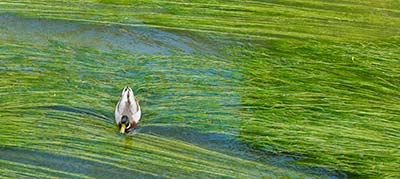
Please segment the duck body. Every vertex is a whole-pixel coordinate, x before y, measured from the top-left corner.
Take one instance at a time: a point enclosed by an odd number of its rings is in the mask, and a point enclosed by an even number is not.
[[[121,99],[118,102],[116,106],[115,113],[115,121],[119,128],[121,133],[124,133],[128,132],[132,129],[139,123],[141,116],[141,110],[138,101],[137,101],[131,88],[127,87],[125,87],[122,91]]]

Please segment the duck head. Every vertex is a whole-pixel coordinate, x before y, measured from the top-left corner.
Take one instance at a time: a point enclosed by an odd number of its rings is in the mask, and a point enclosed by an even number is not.
[[[124,117],[123,115],[119,124],[120,129],[120,133],[125,133],[125,131],[128,125],[129,125],[129,121],[127,116],[124,115]]]

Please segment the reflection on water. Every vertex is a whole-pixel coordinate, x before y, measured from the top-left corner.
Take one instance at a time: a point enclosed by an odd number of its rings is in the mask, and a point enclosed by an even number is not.
[[[67,45],[94,48],[101,51],[107,52],[111,52],[116,50],[125,51],[136,54],[147,54],[170,55],[180,52],[189,53],[194,53],[199,49],[205,49],[204,42],[196,42],[187,37],[180,36],[167,32],[143,26],[134,28],[124,27],[84,24],[66,21],[34,19],[23,18],[7,14],[5,15],[0,15],[0,22],[1,26],[0,30],[1,38],[20,43],[31,43],[37,45],[49,45],[55,42],[61,44],[67,43]],[[213,51],[203,51],[209,53]],[[207,44],[209,47],[211,44]]]
[[[0,15],[0,69],[1,81],[0,96],[1,106],[0,165],[5,177],[29,177],[33,176],[116,178],[169,177],[234,177],[247,178],[270,177],[312,178],[317,177],[345,178],[345,175],[318,168],[297,167],[290,164],[296,158],[287,156],[272,156],[256,150],[236,138],[242,118],[239,112],[240,96],[235,89],[240,87],[241,74],[236,64],[229,61],[229,55],[218,51],[227,43],[204,36],[191,37],[195,34],[174,33],[146,27],[134,28],[85,24],[63,21],[24,18],[11,15]],[[144,114],[142,127],[133,135],[119,135],[113,121],[113,109],[119,96],[121,88],[127,85],[133,87],[140,101]]]

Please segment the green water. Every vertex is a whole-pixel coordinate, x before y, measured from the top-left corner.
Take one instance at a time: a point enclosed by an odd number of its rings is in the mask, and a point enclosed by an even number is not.
[[[192,2],[152,1],[17,1],[0,1],[0,176],[8,178],[48,178],[145,178],[149,177],[200,178],[395,178],[400,176],[397,171],[400,166],[400,96],[400,4],[395,1],[303,1],[196,1]],[[135,90],[143,111],[142,123],[134,134],[120,135],[113,119],[114,108],[123,87],[128,85]]]

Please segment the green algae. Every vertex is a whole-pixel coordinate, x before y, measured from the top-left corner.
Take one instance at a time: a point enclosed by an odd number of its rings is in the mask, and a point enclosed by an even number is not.
[[[1,85],[0,90],[1,112],[1,150],[4,155],[33,153],[46,159],[55,157],[54,164],[65,158],[73,164],[86,163],[99,167],[82,170],[66,165],[50,165],[44,162],[36,166],[38,159],[32,159],[30,163],[16,157],[1,157],[3,175],[7,177],[51,176],[60,177],[102,177],[90,172],[107,168],[117,176],[158,177],[232,177],[236,178],[281,177],[297,178],[310,177],[346,177],[397,178],[399,165],[399,68],[399,3],[392,1],[303,1],[296,1],[98,1],[38,1],[0,2],[2,16],[0,65]],[[112,112],[121,88],[128,84],[135,89],[145,112],[143,126],[168,126],[193,129],[201,134],[216,133],[235,138],[257,149],[257,156],[294,156],[295,160],[280,165],[263,160],[223,154],[230,151],[216,150],[211,146],[196,144],[195,140],[168,138],[169,133],[139,133],[132,138],[118,136],[112,121]]]

